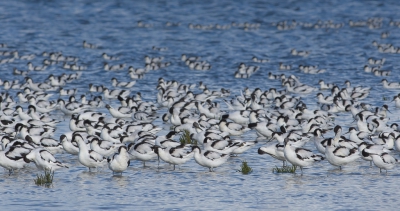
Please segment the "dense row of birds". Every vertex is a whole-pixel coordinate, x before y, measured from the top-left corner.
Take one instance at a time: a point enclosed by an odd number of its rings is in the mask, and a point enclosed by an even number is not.
[[[230,95],[229,90],[209,91],[204,84],[182,84],[176,81],[166,81],[160,77],[157,88],[157,102],[142,101],[140,93],[129,97],[129,91],[107,92],[107,89],[99,90],[88,90],[92,92],[102,92],[105,98],[118,100],[119,104],[114,107],[103,102],[101,98],[90,100],[76,100],[72,95],[66,103],[60,98],[56,103],[47,100],[52,94],[48,91],[61,87],[50,81],[40,83],[33,83],[31,78],[26,78],[24,93],[18,92],[19,105],[6,92],[0,97],[1,107],[2,150],[0,156],[0,165],[11,172],[24,167],[32,160],[39,169],[50,169],[55,170],[68,166],[56,160],[55,154],[66,152],[77,156],[80,163],[90,169],[101,167],[107,164],[113,172],[122,172],[128,168],[130,160],[150,161],[159,158],[168,163],[175,165],[181,165],[194,157],[197,163],[212,170],[226,162],[230,156],[243,153],[261,141],[278,141],[258,149],[258,154],[267,154],[277,159],[303,168],[325,158],[330,164],[341,167],[360,158],[373,162],[381,169],[392,169],[398,161],[390,154],[392,149],[400,150],[400,135],[398,125],[394,123],[388,126],[388,106],[376,107],[360,102],[369,94],[370,87],[352,87],[347,80],[347,87],[340,89],[337,85],[330,88],[328,84],[321,85],[320,89],[331,89],[332,95],[327,97],[317,94],[320,109],[309,110],[304,102],[293,94],[307,94],[318,89],[301,83],[293,74],[287,77],[283,75],[279,78],[286,89],[278,91],[274,88],[264,91],[258,88],[254,90],[244,89],[240,95],[227,99]],[[71,117],[69,123],[70,132],[65,133],[57,140],[52,137],[59,120],[52,118],[51,112],[58,110]],[[336,112],[347,112],[356,120],[356,126],[348,128],[348,137],[343,136],[341,126],[333,124]],[[171,131],[164,135],[157,135],[163,128],[152,123],[157,117],[172,124]],[[174,140],[176,135],[187,130],[195,143],[187,144]],[[259,137],[254,141],[244,141],[237,138],[253,129]],[[308,142],[313,142],[320,155],[309,149],[301,148]],[[222,111],[220,103],[215,99],[221,99],[228,106],[228,111]],[[333,129],[335,136],[325,139],[322,135]],[[58,84],[68,83],[68,77],[58,77]],[[108,109],[109,113],[103,113],[95,110],[103,105]],[[168,108],[165,114],[158,116],[157,111],[162,107]],[[21,105],[28,103],[28,111],[24,111]],[[195,89],[201,90],[199,94],[194,94]],[[55,77],[51,75],[47,79]]]
[[[395,151],[400,151],[400,127],[388,117],[389,105],[374,106],[362,101],[370,95],[371,86],[353,86],[348,79],[342,86],[319,80],[318,85],[304,83],[294,74],[284,74],[293,69],[291,64],[279,63],[277,69],[281,74],[268,73],[269,82],[279,82],[282,88],[274,87],[267,90],[243,88],[235,97],[229,89],[210,90],[204,82],[187,84],[174,80],[158,79],[156,96],[146,101],[140,92],[131,93],[138,81],[151,71],[168,68],[172,62],[165,61],[163,56],[155,57],[145,56],[143,67],[136,68],[120,62],[120,57],[103,53],[98,55],[103,61],[102,72],[125,72],[131,80],[123,80],[113,77],[107,82],[89,84],[87,89],[70,88],[82,80],[82,75],[89,69],[79,57],[64,55],[60,52],[44,52],[39,55],[33,54],[21,55],[15,50],[0,51],[0,65],[23,60],[27,61],[26,71],[14,68],[12,74],[16,77],[25,77],[21,80],[0,80],[1,92],[0,99],[0,165],[11,173],[34,162],[38,169],[52,169],[68,168],[68,164],[60,162],[56,157],[61,153],[68,153],[76,157],[80,164],[92,170],[108,166],[113,173],[121,173],[127,169],[132,160],[142,161],[144,166],[147,161],[161,160],[176,167],[192,160],[211,171],[227,162],[233,156],[239,155],[258,145],[258,154],[266,154],[282,162],[303,168],[324,160],[340,168],[361,159],[374,163],[380,170],[393,169],[398,161],[394,156]],[[263,68],[256,64],[271,62],[268,58],[254,58],[239,64],[234,74],[234,78],[249,78]],[[344,24],[330,21],[313,23],[299,23],[295,21],[283,21],[272,24],[279,30],[293,29],[299,26],[307,28],[342,28]],[[390,76],[391,71],[382,69],[386,58],[368,58],[363,71],[378,77]],[[206,71],[211,70],[211,64],[195,55],[182,54],[179,61],[192,70]],[[189,24],[189,29],[227,29],[234,27],[257,30],[261,25],[257,23],[233,23],[228,25],[207,25]],[[349,21],[349,27],[381,28],[383,21],[379,18],[371,18],[364,21]],[[301,73],[322,74],[328,71],[315,65],[301,65],[297,66]],[[390,44],[384,44],[373,41],[372,43],[380,52],[397,53],[398,48]],[[60,115],[68,119],[69,130],[58,137],[53,136],[61,122]],[[400,89],[400,84],[384,78],[380,81],[385,89]],[[308,57],[312,51],[293,49],[287,54],[293,57]],[[101,49],[98,45],[83,41],[82,47],[97,52]],[[334,124],[338,115],[353,121],[340,125]],[[62,69],[71,73],[57,75],[50,73],[49,69]],[[36,77],[35,72],[49,73],[42,82]],[[393,97],[394,107],[400,108],[400,94]],[[42,64],[36,66],[31,61],[38,57],[43,58]],[[178,141],[178,137],[190,136],[190,143]],[[154,26],[140,21],[136,26],[149,28]],[[152,50],[163,52],[169,48],[152,46]],[[316,96],[311,104],[305,102],[304,97]],[[179,26],[181,24],[167,22],[166,27]],[[380,39],[388,37],[390,32],[383,32]],[[391,21],[390,26],[400,26],[399,22]],[[0,44],[0,48],[7,48],[7,44]],[[59,95],[56,101],[49,100]]]
[[[366,27],[370,29],[381,29],[384,25],[384,19],[380,17],[373,17],[362,20],[349,20],[347,23],[343,22],[336,23],[331,20],[322,21],[324,20],[319,20],[315,22],[303,22],[295,20],[286,20],[277,22],[263,23],[253,23],[245,22],[243,23],[233,22],[229,24],[204,24],[190,23],[186,25],[189,29],[194,30],[227,30],[235,28],[240,29],[247,31],[252,30],[257,30],[261,27],[270,26],[276,27],[277,30],[292,30],[301,27],[307,29],[339,29],[345,26],[354,27]],[[140,28],[165,27],[179,27],[184,25],[180,23],[167,22],[163,24],[159,25],[154,24],[150,23],[146,23],[143,21],[137,21],[136,26]],[[393,27],[400,27],[400,21],[390,20],[387,25]],[[383,40],[389,36],[389,32],[384,32],[380,35]]]

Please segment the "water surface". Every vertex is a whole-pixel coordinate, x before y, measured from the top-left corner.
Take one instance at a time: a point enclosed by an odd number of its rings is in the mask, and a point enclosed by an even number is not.
[[[387,103],[392,112],[390,123],[398,122],[400,113],[391,102],[383,99],[390,98],[399,92],[385,90],[380,83],[382,79],[362,70],[369,57],[387,59],[383,69],[393,71],[388,81],[400,81],[398,55],[381,53],[371,44],[374,40],[399,46],[399,28],[388,24],[390,20],[400,20],[398,13],[400,6],[397,1],[348,1],[342,0],[326,2],[316,1],[193,1],[77,1],[0,1],[0,12],[1,42],[9,45],[5,50],[17,50],[22,55],[34,53],[40,55],[43,51],[60,52],[64,55],[80,57],[78,64],[88,66],[81,79],[70,84],[64,88],[79,88],[79,94],[86,94],[89,83],[106,85],[111,88],[110,78],[115,77],[121,80],[128,80],[127,71],[105,72],[101,56],[103,52],[120,57],[120,61],[113,61],[112,64],[125,63],[129,66],[144,67],[144,56],[163,56],[164,60],[173,63],[168,68],[150,72],[131,89],[132,93],[141,92],[145,100],[155,101],[157,81],[159,77],[188,84],[204,82],[211,91],[229,87],[233,97],[246,87],[266,90],[273,87],[282,89],[279,81],[267,80],[268,72],[298,75],[303,83],[316,86],[319,79],[342,86],[345,80],[350,80],[353,85],[372,86],[371,93],[364,101],[378,107]],[[127,171],[121,176],[115,176],[106,168],[98,173],[92,173],[77,162],[77,157],[66,154],[57,155],[58,159],[68,164],[71,168],[56,172],[53,188],[37,187],[32,180],[39,173],[33,165],[10,176],[6,172],[0,175],[0,200],[4,209],[68,210],[107,209],[129,210],[150,209],[167,209],[242,210],[246,209],[343,210],[392,210],[399,205],[397,185],[400,173],[398,168],[381,175],[376,167],[370,168],[368,162],[359,160],[340,171],[325,161],[306,169],[303,174],[274,174],[271,169],[282,164],[270,157],[256,154],[260,144],[238,157],[234,157],[211,173],[191,160],[175,171],[167,164],[161,162],[161,168],[157,168],[157,162],[149,162],[147,168],[142,168],[141,162],[133,161]],[[290,30],[278,30],[274,23],[294,20],[298,23],[313,23],[329,21],[345,24],[340,28],[311,28],[298,26]],[[205,72],[191,70],[179,60],[182,53],[199,57],[212,65],[211,70]],[[24,79],[11,74],[13,68],[27,70],[26,61],[18,61],[1,65],[2,80]],[[248,79],[234,79],[234,73],[241,62],[251,65],[260,65],[260,70]],[[348,20],[361,21],[369,18],[382,18],[382,27],[375,29],[364,27],[349,27]],[[42,81],[50,74],[73,73],[57,65],[30,75],[35,81]],[[316,65],[328,71],[319,75],[310,75],[302,73],[296,68],[299,64]],[[64,117],[61,112],[55,112],[55,116],[65,120],[57,127],[55,138],[68,130],[68,117]],[[215,25],[231,25],[229,29],[190,29],[188,24]],[[242,175],[236,171],[241,163],[245,159],[254,170],[251,175]],[[301,97],[309,108],[317,108],[315,93]],[[349,114],[340,114],[335,123],[348,127],[352,124]],[[312,51],[308,57],[294,57],[290,55],[291,48]],[[232,26],[232,22],[242,23],[258,23],[260,27],[246,30],[242,27]],[[278,70],[280,62],[294,65],[294,70],[286,72]],[[98,45],[99,49],[82,49],[82,40]],[[257,64],[250,61],[253,56],[270,59],[268,63]],[[252,131],[240,138],[252,141],[257,135]],[[36,65],[42,64],[43,56],[37,56],[32,62]],[[387,39],[380,39],[381,32],[391,32]],[[152,50],[153,46],[169,48],[161,52]],[[150,26],[145,28],[138,26],[138,20]],[[179,23],[179,26],[166,26],[166,22]],[[310,142],[305,147],[315,149]],[[103,107],[98,111],[107,112]]]

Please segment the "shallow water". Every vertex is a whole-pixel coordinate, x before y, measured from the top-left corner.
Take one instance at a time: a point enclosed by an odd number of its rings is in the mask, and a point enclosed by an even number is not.
[[[89,83],[104,84],[111,88],[110,78],[115,77],[123,81],[128,81],[127,71],[107,72],[103,70],[102,52],[118,56],[121,60],[109,62],[113,64],[125,63],[129,66],[144,67],[144,56],[161,56],[172,65],[164,69],[150,72],[131,89],[132,93],[141,92],[144,99],[155,101],[157,81],[159,77],[188,84],[203,81],[211,91],[229,87],[233,97],[246,87],[266,90],[273,87],[282,89],[279,81],[267,80],[268,72],[298,75],[303,83],[316,86],[319,79],[340,85],[347,79],[355,85],[372,86],[371,93],[364,101],[378,107],[387,103],[392,113],[390,123],[399,122],[400,111],[388,100],[399,92],[384,89],[380,83],[383,77],[377,77],[362,70],[369,57],[387,59],[382,69],[393,71],[388,81],[400,81],[398,54],[381,53],[370,43],[374,40],[399,46],[399,27],[389,26],[390,19],[399,20],[398,13],[400,5],[397,1],[347,1],[341,0],[323,3],[319,1],[247,1],[243,2],[221,1],[137,1],[4,1],[0,2],[0,13],[1,41],[9,46],[3,50],[17,50],[22,55],[34,53],[38,55],[45,51],[61,51],[63,55],[80,57],[78,64],[88,66],[81,78],[64,88],[79,88],[79,95],[85,94]],[[263,144],[259,144],[238,157],[234,157],[211,173],[191,160],[175,171],[167,164],[161,162],[158,169],[156,161],[147,163],[148,167],[142,168],[141,162],[133,161],[127,171],[121,176],[113,176],[106,166],[100,173],[92,173],[78,163],[76,156],[65,154],[57,155],[58,159],[68,164],[71,168],[55,172],[53,188],[36,187],[33,180],[39,172],[33,165],[9,176],[6,172],[0,175],[0,200],[4,209],[58,209],[62,210],[107,209],[130,210],[147,209],[198,209],[231,210],[256,209],[333,210],[391,210],[398,206],[396,181],[400,178],[399,168],[380,174],[376,167],[370,168],[368,162],[360,160],[345,167],[340,171],[325,161],[305,169],[303,174],[281,174],[271,173],[273,168],[282,164],[271,157],[258,155],[256,150]],[[290,30],[279,30],[272,24],[284,20],[311,23],[331,20],[335,23],[345,23],[340,29],[312,29],[299,26]],[[261,27],[247,31],[240,27],[231,27],[226,30],[213,29],[207,30],[189,29],[189,23],[205,25],[212,24],[228,25],[232,23],[259,23]],[[182,53],[199,57],[212,65],[211,71],[192,71],[179,60]],[[3,80],[23,79],[23,77],[11,75],[13,67],[26,71],[26,61],[17,61],[0,65]],[[348,20],[365,20],[373,17],[383,17],[383,25],[376,30],[365,27],[349,27]],[[247,79],[234,79],[234,73],[241,62],[251,65],[260,65],[260,70]],[[29,75],[36,81],[42,81],[50,74],[59,75],[72,72],[55,65],[42,72],[35,72]],[[328,70],[325,74],[314,75],[302,73],[296,68],[300,64],[315,65]],[[55,138],[68,130],[68,119],[59,111],[53,114],[64,120],[57,128]],[[349,127],[352,121],[348,114],[341,112],[334,123]],[[246,160],[254,171],[249,175],[243,175],[236,171],[240,166],[242,160]],[[317,108],[315,97],[316,91],[308,95],[301,96],[309,108]],[[294,57],[289,54],[292,48],[312,51],[308,57]],[[294,65],[291,71],[278,71],[279,62]],[[82,40],[98,45],[99,49],[82,49]],[[270,59],[268,63],[251,63],[252,56]],[[241,138],[252,141],[257,135],[252,130]],[[35,65],[40,65],[44,57],[38,56],[31,62]],[[139,19],[152,27],[144,28],[136,26]],[[154,51],[151,46],[168,47],[167,51]],[[386,31],[390,32],[388,39],[381,39],[380,34]],[[181,25],[169,27],[165,25],[167,21]],[[315,149],[310,142],[305,147]],[[118,101],[111,101],[111,105],[117,105]],[[57,94],[50,99],[58,99]],[[13,90],[9,93],[14,94],[18,91]],[[103,108],[98,111],[108,112]]]

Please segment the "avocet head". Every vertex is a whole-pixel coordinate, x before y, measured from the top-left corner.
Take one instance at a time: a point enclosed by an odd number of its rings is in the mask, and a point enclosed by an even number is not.
[[[196,152],[197,150],[200,154],[201,153],[201,149],[197,146],[192,146],[192,151]]]
[[[121,154],[121,152],[127,152],[127,150],[126,146],[120,146],[118,150],[118,153]]]
[[[341,126],[337,125],[336,127],[335,125],[334,132],[336,134],[341,133],[342,129]]]

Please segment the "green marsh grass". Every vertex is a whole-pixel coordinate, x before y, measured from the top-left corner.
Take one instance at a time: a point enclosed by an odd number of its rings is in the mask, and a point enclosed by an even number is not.
[[[243,160],[241,166],[242,167],[238,170],[237,171],[242,173],[243,174],[247,175],[248,174],[249,174],[253,171],[251,167],[249,166],[248,165],[247,161],[245,160]]]
[[[185,145],[188,144],[197,145],[197,142],[191,139],[190,134],[191,133],[187,130],[184,130],[182,134],[179,139],[180,143],[181,141],[181,144]]]
[[[54,171],[51,171],[51,169],[46,169],[43,176],[41,173],[40,177],[38,174],[36,179],[34,179],[35,184],[39,186],[41,186],[50,187],[52,184],[54,175]]]
[[[279,167],[275,166],[277,167],[273,168],[273,173],[295,173],[297,168],[297,166],[287,166]]]

